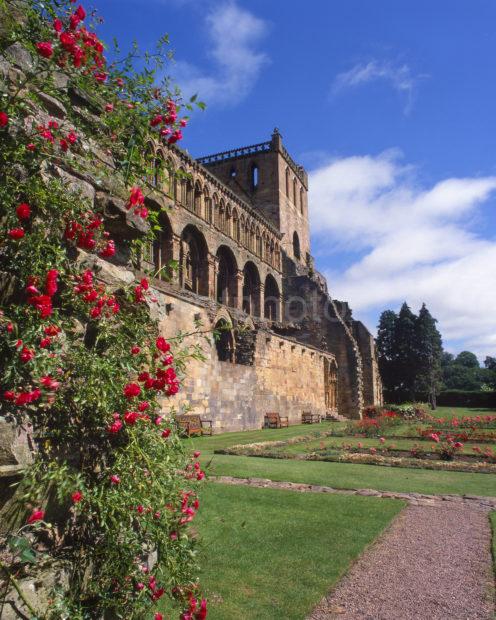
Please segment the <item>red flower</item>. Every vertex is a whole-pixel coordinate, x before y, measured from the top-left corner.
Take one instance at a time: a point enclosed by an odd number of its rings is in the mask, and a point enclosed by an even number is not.
[[[59,33],[61,32],[63,28],[63,24],[61,20],[59,19],[55,19],[53,23],[53,26],[56,32]]]
[[[170,344],[166,341],[164,337],[158,337],[156,340],[156,345],[159,350],[164,353],[167,353],[170,349]]]
[[[80,4],[75,12],[75,16],[76,14],[82,22],[86,17],[86,13],[84,9]]]
[[[9,322],[6,327],[6,329],[8,333],[12,333],[14,329],[14,327],[13,323]]]
[[[141,388],[138,384],[134,383],[130,383],[125,386],[123,390],[124,396],[128,399],[130,399],[137,396],[141,393]]]
[[[26,145],[26,149],[32,152],[35,151],[36,147],[35,144],[31,143],[30,143]]]
[[[156,612],[154,616],[154,620],[163,620],[163,616],[160,612]]]
[[[8,115],[5,112],[1,111],[0,112],[0,127],[4,127],[8,125],[9,119]]]
[[[27,521],[28,525],[33,523],[44,519],[45,513],[43,510],[39,509],[35,509],[29,517]]]
[[[61,150],[66,153],[69,147],[68,142],[64,139],[63,138],[59,140],[59,143]]]
[[[48,375],[49,376],[45,376],[41,377],[40,382],[43,386],[44,387],[51,390],[55,390],[60,386],[60,382],[57,381]]]
[[[49,347],[51,343],[51,339],[50,337],[46,337],[41,339],[39,347],[43,349]]]
[[[71,145],[73,145],[77,142],[78,138],[77,134],[73,131],[72,131],[67,134],[67,139]]]
[[[119,476],[115,474],[110,476],[110,482],[115,485],[121,484],[120,483],[120,478]]]
[[[81,501],[83,497],[83,495],[81,491],[76,491],[72,493],[71,498],[74,504],[75,504]]]
[[[124,415],[124,420],[126,424],[131,425],[131,426],[135,424],[139,417],[139,415],[137,412],[127,411]]]
[[[132,355],[136,355],[139,354],[141,350],[139,346],[136,345],[132,347],[131,350]]]
[[[53,50],[51,42],[40,42],[36,44],[36,47],[39,55],[45,58],[50,59],[53,54]]]
[[[166,429],[162,432],[161,436],[164,438],[170,437],[169,436],[171,432],[170,429]]]
[[[106,245],[102,250],[100,253],[101,258],[102,257],[110,257],[114,255],[116,251],[115,244],[114,240],[109,240]]]
[[[6,400],[10,401],[14,401],[16,397],[16,396],[15,392],[11,390],[8,390],[4,392],[3,397]]]
[[[52,269],[47,272],[45,283],[45,293],[51,297],[57,292],[57,280],[59,273],[56,269]]]
[[[44,328],[44,332],[45,334],[51,336],[55,336],[57,335],[61,332],[61,328],[55,325],[50,325]]]
[[[105,106],[105,111],[110,112],[112,112],[114,109],[114,105],[111,103],[107,103]]]
[[[157,114],[154,118],[151,119],[150,124],[151,127],[154,127],[158,125],[162,122],[163,118],[162,115]]]
[[[201,452],[199,451],[195,451],[193,454],[194,458],[198,458],[201,454]]]
[[[140,404],[139,402],[138,409],[141,413],[142,412],[149,408],[150,404],[146,401],[142,401]]]
[[[136,186],[131,188],[130,193],[128,208],[130,208],[133,206],[140,205],[144,203],[144,196],[142,192],[141,188],[140,188]]]
[[[24,237],[25,233],[24,229],[20,227],[18,228],[14,228],[8,231],[8,234],[10,238],[15,239],[20,239]]]
[[[26,220],[30,218],[31,212],[30,206],[26,203],[21,203],[16,209],[16,213],[20,221],[21,220]]]
[[[110,425],[107,429],[109,433],[113,434],[117,434],[119,432],[123,425],[121,421],[119,420],[115,420],[112,425]]]
[[[206,599],[203,598],[201,602],[200,609],[195,615],[195,620],[204,620],[207,616],[207,603]]]
[[[34,358],[35,354],[34,350],[30,349],[25,346],[24,346],[20,354],[20,358],[23,363],[26,363],[30,361]]]

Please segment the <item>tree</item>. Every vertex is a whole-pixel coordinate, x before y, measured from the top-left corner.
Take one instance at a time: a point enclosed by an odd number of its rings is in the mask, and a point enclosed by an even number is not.
[[[396,313],[391,310],[385,310],[381,315],[379,320],[377,340],[376,342],[379,368],[384,388],[389,394],[395,390],[396,383],[395,360],[396,356],[395,347],[395,330],[398,318]]]
[[[462,351],[456,356],[455,361],[456,364],[468,368],[481,368],[477,357],[474,353],[467,351]]]
[[[432,316],[424,303],[419,313],[415,326],[416,369],[415,388],[416,395],[422,394],[427,394],[432,407],[436,408],[436,397],[441,385],[442,373],[441,365],[442,353],[442,342],[441,335],[436,326],[437,321]]]
[[[395,356],[396,388],[398,395],[403,399],[413,400],[415,396],[415,383],[417,358],[416,349],[416,331],[415,329],[417,318],[405,301],[400,310],[395,328],[394,347]]]
[[[496,357],[486,356],[484,363],[485,368],[491,370],[496,370]]]

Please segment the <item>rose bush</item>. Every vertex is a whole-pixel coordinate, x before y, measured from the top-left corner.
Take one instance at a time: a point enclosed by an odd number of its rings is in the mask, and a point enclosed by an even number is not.
[[[174,602],[183,620],[206,618],[207,610],[196,576],[196,542],[187,529],[199,507],[197,488],[204,476],[196,454],[188,454],[179,439],[172,409],[164,415],[164,400],[178,392],[188,357],[200,355],[197,349],[185,346],[182,336],[165,342],[149,312],[155,301],[147,277],[129,286],[109,288],[99,276],[99,261],[114,257],[117,245],[106,229],[105,217],[85,194],[72,186],[64,173],[92,180],[126,198],[131,216],[147,221],[147,232],[130,244],[131,258],[138,261],[143,245],[151,243],[160,211],[146,205],[152,161],[146,160],[146,146],[151,138],[173,144],[180,140],[192,102],[183,102],[178,92],[155,82],[155,70],[163,65],[165,38],[156,54],[145,58],[142,72],[134,70],[135,49],[130,56],[108,63],[103,45],[89,23],[85,9],[67,0],[12,2],[0,2],[0,60],[13,63],[12,49],[22,49],[30,60],[0,83],[0,210],[3,226],[0,254],[1,289],[0,352],[2,361],[1,416],[32,430],[35,461],[25,473],[9,513],[11,562],[1,560],[2,577],[16,589],[31,617],[58,618],[163,618],[156,605],[163,596]],[[19,580],[37,560],[62,560],[70,567],[67,585],[53,592],[48,609],[38,609],[23,596]],[[63,120],[51,117],[46,98],[63,106]],[[87,112],[74,102],[74,92],[86,102]],[[98,135],[98,148],[87,148],[93,135]]]

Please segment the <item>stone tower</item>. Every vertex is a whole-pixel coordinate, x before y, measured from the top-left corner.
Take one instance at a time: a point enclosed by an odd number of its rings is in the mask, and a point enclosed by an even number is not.
[[[284,147],[281,134],[275,128],[270,141],[203,157],[197,160],[208,168],[226,185],[233,191],[256,208],[283,233],[282,245],[283,253],[301,266],[310,266],[310,248],[308,209],[308,177],[303,167],[295,163]]]

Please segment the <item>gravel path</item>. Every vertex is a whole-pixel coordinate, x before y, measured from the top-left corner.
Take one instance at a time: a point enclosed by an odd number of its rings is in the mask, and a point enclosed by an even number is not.
[[[423,506],[410,505],[404,510],[380,539],[361,556],[350,572],[330,595],[321,602],[307,620],[491,620],[494,616],[493,579],[490,545],[491,536],[487,510],[462,504]]]

